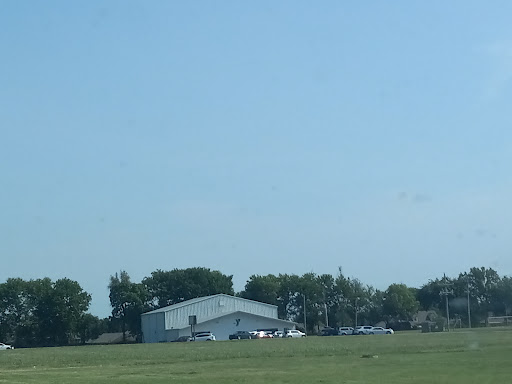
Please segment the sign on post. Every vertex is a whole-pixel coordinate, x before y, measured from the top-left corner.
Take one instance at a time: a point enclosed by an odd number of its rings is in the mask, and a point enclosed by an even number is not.
[[[195,341],[195,326],[197,323],[197,316],[195,315],[190,315],[189,318],[189,324],[191,327],[191,336]]]

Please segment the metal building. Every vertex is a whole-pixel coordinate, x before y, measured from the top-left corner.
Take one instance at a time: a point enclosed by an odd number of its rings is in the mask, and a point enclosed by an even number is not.
[[[143,342],[150,343],[172,341],[181,336],[191,335],[191,327],[189,323],[189,316],[196,316],[197,320],[195,327],[195,333],[210,331],[216,336],[217,340],[227,340],[230,334],[240,330],[248,331],[262,329],[295,329],[295,323],[278,318],[277,306],[254,301],[223,294],[217,294],[212,296],[208,296],[189,300],[142,314],[141,318],[143,337]]]

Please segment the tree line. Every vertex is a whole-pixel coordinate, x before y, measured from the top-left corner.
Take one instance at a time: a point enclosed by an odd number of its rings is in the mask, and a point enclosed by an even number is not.
[[[508,276],[501,277],[493,268],[473,268],[453,278],[441,277],[430,280],[419,288],[408,287],[403,284],[392,284],[385,290],[379,290],[354,278],[345,276],[340,267],[336,275],[308,273],[302,275],[288,274],[251,275],[241,293],[233,290],[232,276],[213,270],[199,267],[167,271],[157,270],[139,282],[133,282],[127,272],[121,271],[111,276],[108,286],[112,313],[108,318],[101,319],[87,312],[91,301],[91,295],[84,291],[77,282],[66,278],[53,281],[48,278],[27,281],[19,278],[11,278],[0,285],[0,340],[12,342],[18,347],[52,346],[84,343],[104,332],[122,332],[125,339],[129,334],[141,341],[140,315],[145,312],[181,302],[193,298],[222,293],[276,305],[281,318],[303,323],[306,313],[307,332],[315,332],[322,326],[348,326],[377,323],[384,320],[388,325],[411,320],[419,310],[432,311],[440,316],[446,316],[444,292],[448,297],[451,316],[462,324],[482,325],[490,313],[498,316],[512,313],[512,278]],[[471,310],[471,320],[466,312],[468,292]]]
[[[0,339],[14,342],[16,346],[23,347],[63,345],[73,342],[72,338],[85,338],[89,336],[82,333],[84,323],[94,316],[86,313],[92,297],[81,288],[77,282],[66,278],[53,281],[48,278],[26,281],[19,278],[9,278],[6,282],[0,285]]]

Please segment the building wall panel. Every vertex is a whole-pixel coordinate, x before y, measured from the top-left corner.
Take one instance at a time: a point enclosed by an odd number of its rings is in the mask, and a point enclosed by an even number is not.
[[[202,322],[202,319],[206,319],[226,313],[241,311],[270,318],[278,319],[277,312],[277,307],[265,304],[247,300],[229,296],[215,296],[205,300],[185,306],[170,310],[165,313],[165,328],[169,330],[172,329],[179,329],[188,326],[188,320],[190,315],[196,315],[198,323]]]
[[[205,331],[210,331],[215,335],[217,340],[229,340],[229,335],[239,331],[250,331],[260,329],[277,329],[282,331],[284,328],[295,329],[294,325],[279,319],[268,318],[264,318],[245,313],[239,312],[215,319],[196,325],[196,332]],[[184,333],[188,335],[191,331],[186,331],[189,333]],[[263,343],[268,340],[262,340]]]
[[[165,326],[165,313],[154,313],[147,315],[141,317],[141,324],[143,335],[143,342],[153,343],[167,341]]]

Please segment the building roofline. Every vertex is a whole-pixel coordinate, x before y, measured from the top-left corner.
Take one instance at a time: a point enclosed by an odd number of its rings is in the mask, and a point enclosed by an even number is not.
[[[243,298],[232,295],[229,295],[221,293],[218,294],[196,298],[191,299],[164,307],[147,312],[141,314],[141,316],[157,313],[165,312],[169,311],[190,305],[197,303],[216,297],[220,296],[227,297],[259,304],[272,307],[273,308],[277,308],[277,306],[270,304],[248,299]]]

